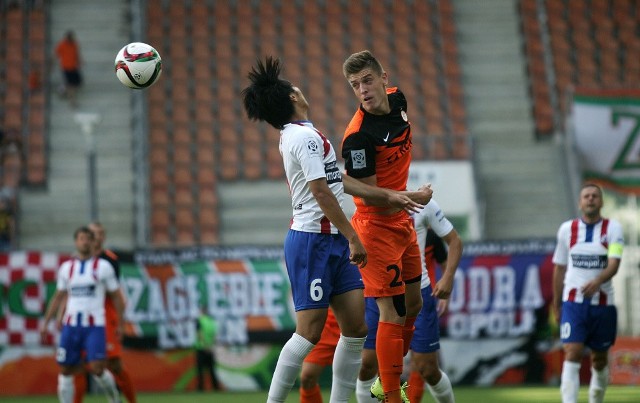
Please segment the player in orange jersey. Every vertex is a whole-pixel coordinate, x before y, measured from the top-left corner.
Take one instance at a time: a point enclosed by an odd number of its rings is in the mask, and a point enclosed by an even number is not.
[[[136,403],[136,394],[129,374],[122,365],[121,354],[122,356],[122,345],[121,343],[122,331],[117,325],[117,317],[111,298],[106,298],[105,303],[106,325],[105,329],[106,333],[107,368],[112,372],[116,381],[118,387],[130,403]],[[104,248],[104,242],[106,238],[106,233],[101,223],[94,221],[88,225],[94,236],[93,254],[106,260],[113,266],[117,277],[120,278],[120,268],[117,255],[114,252]],[[81,403],[87,388],[86,375],[83,373],[77,373],[74,379],[75,387],[74,403]],[[122,297],[124,301],[124,295]]]
[[[389,403],[400,403],[404,398],[401,393],[400,377],[403,369],[403,357],[408,352],[414,329],[415,320],[422,306],[420,283],[422,271],[419,249],[411,216],[401,209],[372,206],[355,196],[356,212],[352,219],[352,224],[365,247],[370,252],[367,269],[361,271],[365,287],[364,296],[374,298],[380,313],[377,334],[376,354],[379,367],[379,378],[371,387],[380,391],[375,395]],[[411,159],[412,140],[411,127],[407,113],[407,102],[403,94],[396,87],[388,87],[388,76],[380,63],[368,50],[350,55],[343,64],[343,73],[361,104],[346,129],[342,144],[342,154],[348,176],[370,185],[400,191],[406,190]],[[436,289],[437,297],[447,299],[451,289]]]

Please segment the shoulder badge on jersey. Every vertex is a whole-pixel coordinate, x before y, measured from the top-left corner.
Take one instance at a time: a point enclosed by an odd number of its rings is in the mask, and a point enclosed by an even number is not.
[[[309,138],[308,140],[307,138],[307,149],[310,156],[318,156],[320,155],[318,143],[313,138]]]
[[[353,169],[361,169],[366,168],[366,157],[364,148],[359,150],[351,150],[351,158],[353,162]]]

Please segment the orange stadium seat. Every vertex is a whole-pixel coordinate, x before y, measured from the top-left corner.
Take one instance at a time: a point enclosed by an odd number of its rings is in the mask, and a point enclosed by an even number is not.
[[[208,186],[204,186],[200,185],[198,192],[198,204],[201,211],[206,208],[215,209],[218,204],[218,198],[216,192],[214,188],[215,185]]]
[[[338,152],[342,133],[357,104],[342,76],[341,65],[347,55],[369,47],[388,63],[395,84],[399,85],[410,99],[410,109],[426,113],[412,115],[418,146],[416,154],[422,157],[427,155],[426,143],[419,137],[431,132],[446,137],[455,133],[466,136],[466,119],[452,5],[450,1],[433,2],[411,1],[338,2],[314,0],[302,3],[298,1],[260,2],[245,0],[230,2],[173,2],[150,0],[147,10],[149,23],[147,34],[162,38],[167,47],[161,50],[171,59],[188,51],[197,53],[204,62],[173,65],[167,60],[164,83],[149,90],[150,143],[172,150],[169,154],[149,157],[158,165],[165,163],[172,172],[175,163],[175,176],[170,176],[171,187],[176,186],[178,170],[192,169],[190,183],[199,206],[201,197],[216,195],[216,182],[243,179],[283,179],[283,168],[278,149],[278,130],[246,121],[238,93],[247,84],[246,73],[257,57],[273,55],[284,60],[284,76],[302,88],[313,106],[310,116],[321,131],[331,138]],[[162,242],[218,242],[217,221],[215,226],[186,229],[172,228]],[[452,144],[452,139],[442,140],[432,155],[448,159],[446,144]],[[394,60],[409,61],[417,70],[399,68]],[[158,181],[159,174],[150,173],[150,181]],[[166,155],[174,155],[168,163],[162,162]],[[300,37],[311,38],[311,42],[301,42]],[[405,24],[393,23],[399,20],[410,22]],[[373,41],[372,35],[383,39]],[[194,151],[187,151],[187,143]]]

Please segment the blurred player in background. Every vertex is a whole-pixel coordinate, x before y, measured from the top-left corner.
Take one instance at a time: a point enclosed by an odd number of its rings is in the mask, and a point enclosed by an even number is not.
[[[439,317],[445,311],[448,304],[447,299],[438,299],[436,296],[439,289],[452,290],[453,280],[462,254],[463,244],[457,232],[433,198],[425,208],[414,216],[415,227],[421,254],[422,270],[421,293],[423,300],[423,306],[415,322],[415,333],[410,345],[411,373],[407,394],[409,402],[417,402],[421,400],[426,380],[430,393],[438,403],[449,403],[454,402],[453,390],[449,378],[439,367],[438,352],[440,348]],[[356,392],[359,403],[376,401],[371,399],[370,385],[374,382],[378,369],[378,363],[376,359],[376,349],[380,340],[376,340],[376,331],[379,315],[378,307],[373,298],[368,297],[366,303],[366,318],[369,331],[363,352],[363,361]],[[435,259],[443,263],[443,273],[439,281],[435,279]],[[448,248],[448,253],[442,242],[444,240]]]
[[[121,339],[122,335],[118,329],[118,322],[117,311],[111,298],[105,300],[106,325],[107,357],[107,367],[114,375],[117,385],[127,399],[131,403],[136,403],[136,396],[134,387],[129,373],[127,372],[122,363],[122,346]],[[100,222],[95,221],[90,223],[88,227],[94,235],[94,255],[106,260],[110,262],[115,271],[117,278],[120,279],[120,266],[117,255],[112,251],[104,247],[106,239],[106,232],[103,226]],[[121,287],[118,291],[124,304],[125,299]]]
[[[554,290],[553,307],[556,317],[560,319],[560,335],[565,355],[561,376],[561,392],[562,402],[569,403],[577,402],[580,384],[579,373],[585,345],[590,348],[592,365],[589,392],[589,403],[602,402],[609,382],[608,351],[615,341],[617,330],[617,312],[614,302],[614,291],[611,279],[617,273],[621,260],[624,241],[622,227],[618,221],[601,217],[603,198],[602,189],[594,184],[587,184],[582,187],[579,198],[579,208],[582,213],[582,217],[564,222],[560,227],[557,234],[557,243],[553,258],[554,267],[553,286]]]
[[[358,183],[342,176],[338,167],[334,150],[327,138],[318,131],[308,119],[309,104],[300,90],[289,82],[280,78],[281,67],[280,60],[267,57],[266,62],[259,61],[248,74],[250,85],[242,91],[244,107],[250,119],[264,121],[281,131],[280,148],[292,200],[293,214],[290,228],[285,239],[284,252],[296,313],[296,331],[282,349],[273,375],[267,402],[284,402],[299,373],[303,360],[319,340],[327,315],[327,309],[330,304],[340,325],[341,335],[336,350],[333,364],[332,401],[347,402],[354,390],[366,329],[364,322],[364,304],[361,277],[355,264],[363,268],[367,262],[367,253],[344,213],[341,205],[345,189],[382,204],[399,205],[403,208],[420,207],[407,196]]]
[[[56,357],[61,369],[58,378],[58,395],[61,402],[72,403],[74,398],[74,383],[73,374],[77,372],[83,364],[82,355],[84,351],[93,378],[107,394],[110,402],[119,402],[119,394],[112,373],[106,368],[105,299],[107,295],[113,299],[117,314],[117,329],[122,330],[123,303],[115,271],[109,262],[93,255],[94,236],[88,227],[79,227],[74,234],[76,256],[62,264],[58,270],[56,291],[48,307],[41,329],[41,334],[44,341],[48,329],[48,325],[66,299],[66,307]]]
[[[352,219],[352,224],[366,248],[371,251],[368,268],[362,271],[366,297],[375,298],[380,312],[380,320],[377,329],[377,337],[380,341],[376,353],[380,368],[380,377],[371,387],[379,398],[391,403],[398,403],[402,400],[400,379],[403,369],[403,358],[408,351],[414,328],[414,323],[422,305],[420,290],[421,269],[420,254],[411,216],[401,209],[373,206],[358,197],[354,197],[356,211]],[[343,64],[343,73],[361,104],[346,129],[342,144],[342,155],[345,160],[347,175],[369,185],[401,191],[406,189],[412,148],[411,129],[407,114],[407,103],[403,94],[396,88],[387,88],[388,77],[379,61],[367,50],[350,55]],[[439,290],[439,297],[447,297],[450,290]]]

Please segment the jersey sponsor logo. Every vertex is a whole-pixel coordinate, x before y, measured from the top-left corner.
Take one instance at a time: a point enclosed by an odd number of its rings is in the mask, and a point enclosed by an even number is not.
[[[96,288],[95,284],[89,284],[91,285],[73,286],[70,288],[69,295],[75,297],[89,297],[94,296],[96,292]]]
[[[327,183],[330,184],[335,183],[342,182],[342,179],[340,171],[337,165],[336,161],[332,161],[332,162],[325,164],[325,171]]]
[[[402,141],[390,144],[392,146],[396,146],[397,150],[391,155],[387,159],[387,163],[392,163],[402,158],[405,153],[411,149],[412,143],[408,134]]]
[[[302,210],[303,206],[302,207],[302,203],[297,204],[294,208],[294,210]]]
[[[607,266],[608,262],[606,255],[593,255],[571,254],[573,267],[583,269],[603,269]]]
[[[359,150],[351,150],[351,158],[353,162],[353,169],[363,169],[367,167],[366,162],[366,156],[364,148]]]
[[[311,138],[307,139],[307,146],[308,154],[311,156],[320,156],[320,149],[319,145],[315,139]]]

